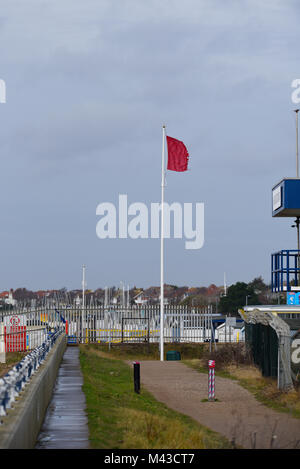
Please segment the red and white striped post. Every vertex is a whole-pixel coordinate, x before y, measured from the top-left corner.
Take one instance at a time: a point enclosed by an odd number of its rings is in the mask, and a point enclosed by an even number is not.
[[[209,368],[208,385],[208,400],[210,401],[214,401],[215,399],[215,361],[213,360],[209,360],[208,363]]]

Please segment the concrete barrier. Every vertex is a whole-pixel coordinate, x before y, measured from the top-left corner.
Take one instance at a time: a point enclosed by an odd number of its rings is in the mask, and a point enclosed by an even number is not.
[[[33,376],[19,396],[11,409],[8,409],[6,416],[1,417],[0,434],[0,449],[29,449],[34,448],[46,411],[51,399],[59,367],[67,345],[65,333],[57,339],[56,343],[49,353],[45,361]]]

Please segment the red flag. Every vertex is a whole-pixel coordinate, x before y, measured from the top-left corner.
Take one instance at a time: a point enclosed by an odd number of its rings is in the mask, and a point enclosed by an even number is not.
[[[188,164],[189,155],[187,149],[184,144],[184,143],[174,138],[167,136],[168,156],[168,163],[167,168],[168,170],[179,171],[179,172],[187,170]]]

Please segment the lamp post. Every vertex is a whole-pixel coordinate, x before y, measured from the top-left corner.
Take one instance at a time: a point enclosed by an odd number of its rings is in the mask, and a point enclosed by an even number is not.
[[[299,166],[298,149],[298,115],[299,109],[297,109],[294,111],[296,114],[296,177],[299,178]]]
[[[297,248],[298,252],[297,259],[297,276],[296,274],[297,281],[298,287],[300,283],[300,273],[298,269],[299,269],[300,265],[299,252],[300,247],[299,226],[299,222],[300,218],[298,216],[295,221],[295,225],[297,228]],[[296,115],[296,178],[299,178],[299,161],[298,140],[298,116],[299,108],[294,111]]]

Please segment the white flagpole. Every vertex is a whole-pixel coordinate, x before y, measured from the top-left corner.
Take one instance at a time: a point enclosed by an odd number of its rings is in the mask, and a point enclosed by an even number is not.
[[[160,295],[160,360],[164,362],[164,199],[165,177],[165,125],[163,125],[162,155],[162,163],[161,196],[161,272]]]

